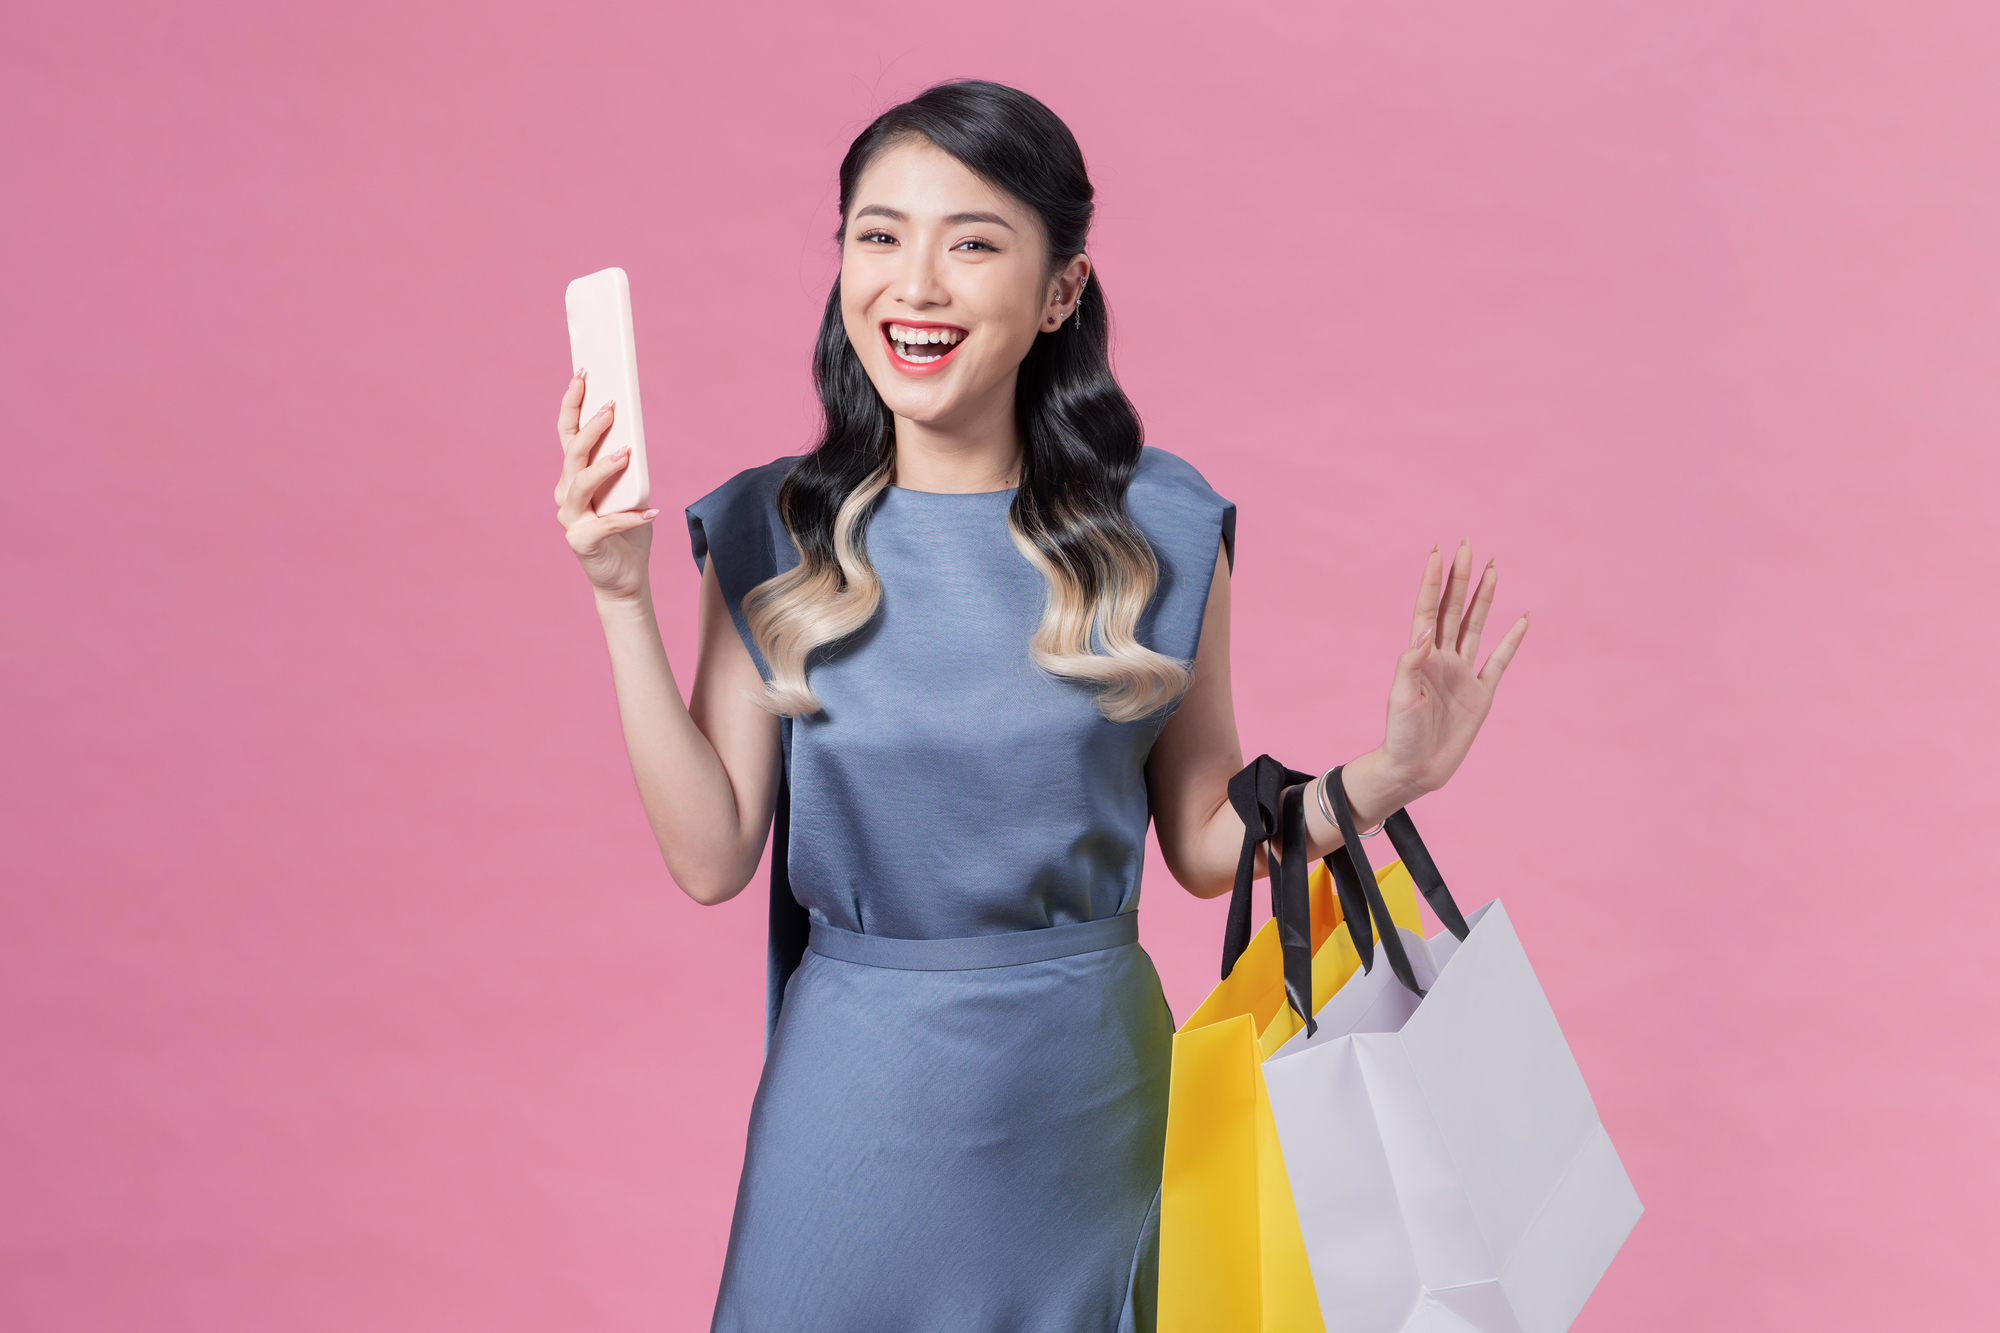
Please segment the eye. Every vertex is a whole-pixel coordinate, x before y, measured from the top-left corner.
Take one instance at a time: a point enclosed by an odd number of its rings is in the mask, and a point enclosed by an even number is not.
[[[982,250],[997,252],[997,247],[984,240],[976,238],[970,238],[957,244],[953,249],[963,249],[970,247]]]
[[[872,230],[861,234],[856,239],[862,242],[869,242],[889,244],[895,243],[894,238],[886,232],[878,230]]]

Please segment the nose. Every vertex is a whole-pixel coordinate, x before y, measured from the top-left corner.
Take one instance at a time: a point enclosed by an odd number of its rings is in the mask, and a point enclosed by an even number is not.
[[[896,301],[914,311],[922,311],[950,303],[950,295],[943,283],[939,259],[933,246],[918,244],[905,251],[906,261],[897,282],[892,286],[892,295]]]

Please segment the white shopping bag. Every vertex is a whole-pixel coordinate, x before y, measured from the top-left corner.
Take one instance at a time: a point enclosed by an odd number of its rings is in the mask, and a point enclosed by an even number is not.
[[[1466,939],[1399,932],[1418,996],[1383,965],[1356,974],[1318,1010],[1316,1033],[1299,1032],[1264,1063],[1263,1071],[1318,1301],[1328,1333],[1563,1333],[1570,1325],[1643,1211],[1503,906],[1497,899],[1466,918]]]

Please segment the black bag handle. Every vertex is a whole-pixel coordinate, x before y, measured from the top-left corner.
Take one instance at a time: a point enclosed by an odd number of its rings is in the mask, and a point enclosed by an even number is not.
[[[1307,845],[1303,796],[1312,775],[1291,770],[1268,755],[1262,755],[1230,779],[1227,794],[1245,829],[1226,927],[1221,974],[1226,980],[1251,940],[1251,892],[1256,848],[1266,843],[1272,895],[1272,914],[1278,925],[1287,1000],[1306,1023],[1309,1034],[1317,1028],[1311,1013],[1311,951]],[[1290,854],[1281,856],[1271,839],[1279,831]]]
[[[1340,767],[1334,768],[1325,787],[1344,843],[1324,860],[1336,881],[1347,927],[1365,971],[1372,971],[1373,951],[1368,924],[1371,915],[1397,979],[1419,997],[1427,992],[1416,984],[1402,940],[1384,902],[1356,828]],[[1399,809],[1385,820],[1385,827],[1412,877],[1443,925],[1462,942],[1470,930],[1405,809]]]
[[[1435,865],[1406,810],[1399,810],[1385,820],[1387,834],[1417,886],[1441,923],[1461,942],[1469,936],[1470,928]]]
[[[1307,845],[1304,797],[1312,775],[1287,768],[1269,755],[1261,755],[1230,780],[1228,796],[1245,829],[1226,927],[1221,974],[1226,980],[1251,940],[1251,895],[1256,847],[1266,845],[1272,892],[1272,914],[1278,925],[1287,1000],[1312,1036],[1317,1026],[1311,1012],[1310,857],[1300,854]],[[1333,877],[1345,922],[1365,972],[1373,970],[1375,933],[1379,931],[1394,974],[1411,991],[1422,997],[1397,927],[1387,910],[1355,825],[1339,767],[1333,769],[1326,790],[1345,844],[1323,859]],[[1470,930],[1406,810],[1399,809],[1385,820],[1386,830],[1412,877],[1443,925],[1462,941]],[[1284,857],[1273,843],[1274,832],[1295,854]]]

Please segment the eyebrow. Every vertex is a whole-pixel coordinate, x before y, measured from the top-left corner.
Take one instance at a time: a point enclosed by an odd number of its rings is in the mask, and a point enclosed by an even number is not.
[[[977,223],[983,222],[1000,226],[1010,231],[1015,230],[1006,219],[996,214],[979,212],[962,212],[947,216],[944,221],[950,224]],[[882,205],[870,204],[856,210],[855,217],[879,216],[900,222],[909,222],[908,214]]]

